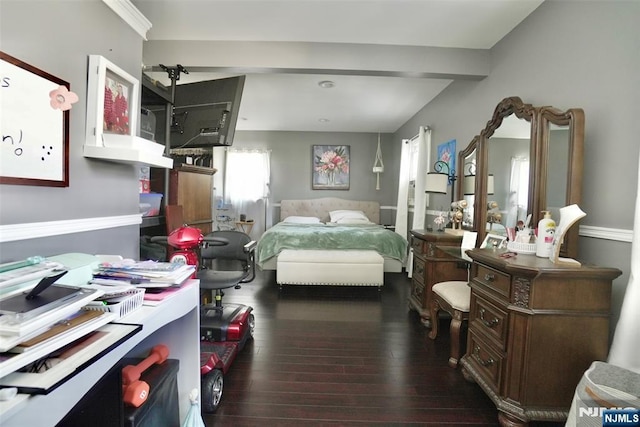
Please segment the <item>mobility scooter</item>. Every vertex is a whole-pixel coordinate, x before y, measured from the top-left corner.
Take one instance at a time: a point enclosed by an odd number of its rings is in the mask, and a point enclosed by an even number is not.
[[[255,321],[252,307],[241,304],[222,304],[223,290],[232,287],[239,289],[241,284],[251,282],[255,277],[255,264],[254,253],[256,242],[251,240],[247,234],[234,230],[215,231],[204,236],[199,229],[185,225],[174,230],[167,236],[153,236],[152,241],[165,243],[172,248],[168,261],[183,263],[197,266],[193,277],[200,280],[201,297],[200,312],[200,334],[202,411],[209,413],[215,412],[220,404],[224,385],[224,377],[238,353],[253,336]],[[212,266],[218,262],[235,263],[241,265],[239,270],[221,270]]]

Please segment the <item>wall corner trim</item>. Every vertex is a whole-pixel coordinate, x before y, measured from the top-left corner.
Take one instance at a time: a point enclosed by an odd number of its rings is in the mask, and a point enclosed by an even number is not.
[[[146,35],[152,26],[152,24],[133,4],[130,0],[101,0],[119,16],[146,41],[148,40]]]
[[[0,226],[0,243],[61,235],[81,232],[85,232],[127,226],[138,225],[142,223],[142,219],[141,214],[128,215],[107,217],[99,217],[56,221],[3,225]]]

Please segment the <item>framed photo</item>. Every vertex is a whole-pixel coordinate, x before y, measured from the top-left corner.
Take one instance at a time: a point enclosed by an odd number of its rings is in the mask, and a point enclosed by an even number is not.
[[[137,121],[139,110],[139,81],[116,65],[99,55],[89,55],[87,106],[87,116],[86,143],[97,146],[123,145],[116,140],[123,141],[122,136],[129,137],[135,136],[137,131]]]
[[[0,52],[0,89],[3,93],[0,97],[0,130],[2,134],[2,144],[0,148],[0,184],[64,187],[69,187],[69,122],[71,103],[78,100],[77,95],[69,91],[70,87],[69,83],[7,54]]]
[[[456,139],[437,145],[437,160],[447,164],[448,168],[449,168],[447,172],[450,175],[455,173],[456,169],[455,161],[456,157]],[[453,185],[450,181],[447,185]]]
[[[350,162],[350,146],[346,145],[312,145],[312,189],[317,190],[349,190],[350,182],[350,176],[349,172]]]
[[[500,249],[506,247],[507,242],[507,238],[508,237],[489,233],[486,236],[483,242],[479,248],[489,248]]]

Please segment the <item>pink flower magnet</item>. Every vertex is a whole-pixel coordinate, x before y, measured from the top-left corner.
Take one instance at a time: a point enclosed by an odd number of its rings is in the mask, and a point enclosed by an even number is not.
[[[71,104],[75,103],[79,100],[78,96],[73,92],[69,91],[66,86],[60,85],[57,89],[53,90],[49,93],[50,99],[50,104],[53,109],[58,109],[62,111],[68,110],[72,108]]]

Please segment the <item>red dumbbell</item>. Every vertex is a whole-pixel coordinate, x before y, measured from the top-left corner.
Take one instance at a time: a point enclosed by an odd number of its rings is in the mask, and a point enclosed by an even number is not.
[[[145,382],[140,380],[141,374],[154,364],[160,364],[167,360],[169,353],[168,346],[160,344],[152,348],[149,356],[138,364],[125,366],[122,370],[123,396],[124,403],[136,407],[141,406],[146,400],[149,394],[149,385]]]

